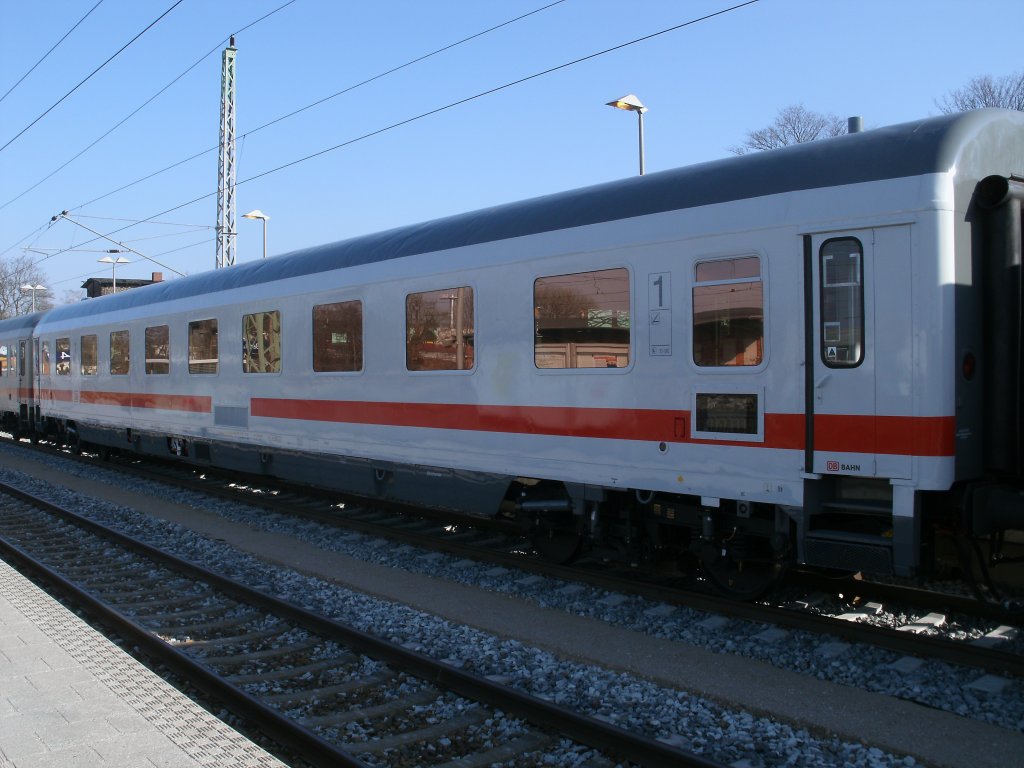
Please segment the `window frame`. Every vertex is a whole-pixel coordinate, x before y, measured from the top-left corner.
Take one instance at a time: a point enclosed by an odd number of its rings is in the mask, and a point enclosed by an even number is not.
[[[742,373],[754,373],[763,370],[767,364],[769,355],[768,346],[768,283],[766,279],[767,260],[763,253],[753,251],[698,257],[693,262],[691,270],[689,321],[690,327],[689,339],[690,347],[689,361],[695,372],[734,375]],[[756,283],[760,291],[760,359],[755,363],[724,364],[719,362],[709,363],[698,362],[696,358],[697,347],[696,336],[698,325],[696,318],[698,289],[727,285],[742,285]],[[701,265],[733,261],[752,260],[757,261],[758,271],[756,276],[728,278],[697,279],[698,270]]]
[[[79,369],[81,377],[94,377],[98,375],[99,367],[99,349],[98,334],[94,333],[90,334],[81,334],[79,340]],[[86,371],[86,340],[91,339],[92,372]]]
[[[440,288],[428,288],[420,290],[407,290],[404,295],[403,310],[403,344],[405,372],[416,375],[431,375],[442,374],[471,375],[477,370],[478,364],[476,303],[478,294],[476,287],[472,282],[468,281],[463,284]],[[409,332],[415,327],[410,325],[409,315],[410,299],[415,296],[453,292],[459,290],[468,290],[471,304],[470,320],[471,334],[465,334],[465,317],[462,318],[464,335],[473,339],[469,345],[472,361],[471,365],[462,368],[456,367],[429,368],[417,367],[410,367],[410,350],[412,339]],[[455,353],[455,363],[459,362]]]
[[[171,347],[172,341],[171,328],[169,322],[160,325],[144,327],[143,341],[144,345],[144,375],[171,375]],[[150,331],[158,331],[162,329],[165,333],[166,343],[166,358],[160,358],[150,357]],[[166,366],[166,370],[156,370],[156,366]]]
[[[334,301],[325,301],[321,303],[312,305],[310,309],[311,330],[310,335],[311,368],[314,374],[338,374],[349,375],[362,373],[365,369],[366,362],[365,335],[365,319],[364,302],[362,298],[353,298]],[[337,369],[317,368],[318,355],[317,350],[317,310],[327,307],[343,306],[344,305],[357,305],[359,309],[358,324],[358,344],[352,344],[358,347],[358,368]]]
[[[628,373],[635,367],[637,356],[637,335],[635,323],[637,304],[635,299],[636,281],[633,269],[629,265],[619,263],[590,269],[575,269],[571,266],[557,272],[546,271],[542,274],[534,274],[531,284],[531,319],[533,372],[542,375],[614,375]],[[627,290],[627,295],[628,339],[625,345],[626,363],[621,366],[578,366],[542,367],[538,365],[538,328],[539,322],[538,281],[588,276],[620,271],[625,274]],[[582,343],[597,344],[603,343],[589,340]],[[598,307],[599,311],[616,311]],[[608,344],[615,342],[603,342]]]
[[[827,368],[839,370],[850,370],[858,367],[864,363],[867,350],[865,316],[866,312],[864,283],[865,271],[864,265],[865,257],[864,244],[860,238],[850,235],[826,238],[818,247],[818,335],[819,339],[818,354],[822,364]],[[834,325],[841,329],[841,321],[826,321],[825,313],[826,290],[845,288],[855,286],[859,289],[858,303],[859,321],[855,328],[859,345],[859,357],[853,362],[830,360],[827,355],[827,347],[825,330],[827,326]],[[827,246],[842,242],[856,243],[857,248],[857,283],[839,282],[829,284],[826,279],[825,252]]]
[[[285,316],[283,312],[278,308],[273,309],[243,312],[241,318],[241,332],[243,347],[243,355],[240,362],[243,375],[281,375],[284,369],[283,359],[285,334],[284,329]],[[277,338],[278,356],[275,363],[276,367],[272,370],[260,370],[256,368],[250,368],[248,339],[246,335],[246,325],[247,319],[258,315],[277,315]]]
[[[187,370],[190,375],[217,375],[219,371],[219,323],[216,317],[188,321],[186,334],[187,344],[186,356],[187,364]],[[199,329],[212,323],[214,344],[212,350],[216,355],[212,358],[193,357],[194,353],[198,353],[211,350],[201,350],[193,345],[193,334]],[[212,361],[212,369],[206,369],[205,366],[210,366]]]
[[[129,329],[109,331],[108,344],[109,353],[108,358],[108,371],[111,376],[125,376],[130,375],[131,369],[131,338]],[[115,347],[114,340],[115,335],[120,337],[122,334],[127,338],[126,351],[124,356],[125,368],[123,372],[114,370],[114,351]]]
[[[61,376],[71,376],[73,361],[73,351],[71,345],[71,337],[57,337],[54,341],[55,367],[56,375]],[[61,347],[61,342],[63,342],[68,356],[66,363],[60,361]]]

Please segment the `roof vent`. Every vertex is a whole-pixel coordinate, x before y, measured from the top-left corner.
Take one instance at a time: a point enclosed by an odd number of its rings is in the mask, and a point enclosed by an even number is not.
[[[859,116],[848,117],[848,133],[851,134],[863,132],[863,118]]]

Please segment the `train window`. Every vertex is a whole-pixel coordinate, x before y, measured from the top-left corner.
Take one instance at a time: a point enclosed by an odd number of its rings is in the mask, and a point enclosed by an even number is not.
[[[25,341],[19,341],[19,376],[25,377],[26,373],[26,347],[27,345]]]
[[[763,288],[760,269],[760,259],[755,256],[742,257],[701,262],[696,265],[693,293],[693,360],[699,366],[757,366],[763,361],[764,340]]]
[[[348,301],[317,306],[313,306],[313,370],[319,372],[350,372],[363,370],[362,301]]]
[[[280,312],[275,310],[244,315],[243,320],[243,350],[242,365],[244,373],[275,373],[281,371],[281,331]]]
[[[407,369],[411,371],[468,370],[475,366],[474,296],[472,288],[466,286],[441,290],[408,294],[406,301],[406,357]]]
[[[7,375],[7,349],[8,349],[6,345],[0,345],[0,377]]]
[[[218,362],[218,328],[216,319],[203,320],[190,322],[188,326],[188,370],[190,374],[217,374]]]
[[[163,324],[162,326],[148,327],[145,330],[145,374],[169,374],[170,359],[169,348],[169,326]]]
[[[80,369],[83,376],[93,376],[97,374],[98,360],[98,343],[96,335],[93,334],[89,335],[84,335],[80,337],[80,357],[81,365]]]
[[[543,369],[594,369],[623,368],[629,365],[631,321],[629,272],[625,267],[588,272],[537,278],[534,284],[534,339],[535,367]]]
[[[757,435],[759,430],[758,407],[758,394],[741,394],[697,393],[695,397],[696,432],[704,432],[724,434]]]
[[[821,357],[826,366],[836,368],[857,367],[863,361],[864,313],[863,274],[863,251],[861,243],[855,238],[846,237],[829,240],[823,243],[820,250],[820,288],[821,292],[820,333]]]
[[[50,375],[50,342],[47,340],[41,340],[40,363],[41,375],[48,376]]]
[[[71,371],[71,351],[70,338],[57,338],[55,342],[56,372],[59,375],[70,375]]]
[[[130,336],[128,330],[110,332],[110,374],[115,375],[128,375],[130,368]]]

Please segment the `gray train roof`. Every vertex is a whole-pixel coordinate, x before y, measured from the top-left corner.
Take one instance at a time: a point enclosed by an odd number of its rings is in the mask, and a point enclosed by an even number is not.
[[[25,332],[26,336],[43,317],[45,312],[40,311],[11,318],[0,321],[0,336],[5,336],[13,334],[17,335],[20,332]]]
[[[949,171],[968,140],[986,124],[1017,114],[1002,110],[981,110],[970,113],[944,116],[671,170],[503,205],[302,250],[272,258],[156,284],[52,310],[50,319],[59,320],[173,300],[342,268],[476,244],[686,208],[794,191]]]

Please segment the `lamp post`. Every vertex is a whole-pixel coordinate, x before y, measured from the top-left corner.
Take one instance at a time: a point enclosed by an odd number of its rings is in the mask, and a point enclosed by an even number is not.
[[[258,219],[262,220],[263,226],[263,258],[266,259],[267,255],[267,222],[270,217],[258,209],[256,209],[246,214],[243,214],[243,218],[252,219]]]
[[[639,174],[643,176],[645,171],[644,156],[644,145],[643,114],[648,110],[634,94],[629,94],[616,100],[607,103],[607,105],[623,110],[636,112],[638,116],[639,134]]]
[[[27,291],[31,292],[32,302],[32,312],[36,312],[36,292],[46,290],[46,287],[42,285],[33,285],[27,284],[22,286],[21,287],[22,291]]]
[[[131,261],[120,256],[115,259],[109,256],[105,256],[97,260],[100,263],[107,263],[111,265],[112,273],[112,289],[111,294],[116,293],[116,266],[119,264],[124,264],[131,263]],[[120,251],[109,251],[112,253],[117,253]]]

